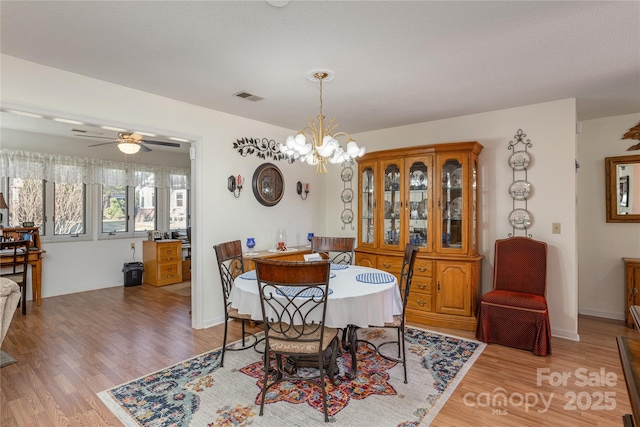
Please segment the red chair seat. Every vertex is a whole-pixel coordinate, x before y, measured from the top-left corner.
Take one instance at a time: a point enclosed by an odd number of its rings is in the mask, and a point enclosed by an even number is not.
[[[547,306],[546,299],[542,296],[524,293],[501,290],[495,290],[483,295],[482,300],[483,303],[513,307],[518,307],[522,309],[542,311],[547,310]]]

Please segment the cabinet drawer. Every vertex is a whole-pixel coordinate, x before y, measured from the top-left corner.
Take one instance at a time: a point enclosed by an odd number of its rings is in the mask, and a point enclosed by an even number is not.
[[[158,265],[158,280],[160,281],[164,280],[171,279],[181,278],[182,270],[179,262],[165,262],[167,263],[162,263]]]
[[[432,294],[432,280],[430,277],[416,276],[414,275],[412,280],[411,287],[411,292],[418,292],[428,294]]]
[[[432,276],[433,262],[430,260],[416,258],[414,265],[414,275]]]
[[[355,259],[355,264],[359,266],[369,267],[372,268],[376,268],[377,266],[377,256],[375,255],[370,254],[366,253],[360,253],[356,252]]]
[[[377,268],[388,272],[397,275],[399,275],[401,271],[403,259],[402,257],[384,256],[377,256]]]
[[[157,261],[159,262],[168,261],[172,261],[177,260],[182,258],[181,245],[171,244],[159,244],[157,254]]]
[[[421,311],[432,312],[432,295],[430,294],[419,292],[415,292],[412,287],[409,296],[407,303],[407,308],[412,310]]]

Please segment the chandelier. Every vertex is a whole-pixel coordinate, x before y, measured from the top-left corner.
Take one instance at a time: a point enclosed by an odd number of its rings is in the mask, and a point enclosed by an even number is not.
[[[345,162],[364,155],[366,148],[358,146],[348,133],[342,132],[332,133],[338,126],[333,117],[326,125],[322,111],[322,87],[323,81],[331,81],[334,77],[334,72],[327,70],[316,70],[308,73],[307,77],[310,81],[319,82],[320,108],[317,122],[309,117],[307,126],[300,131],[297,135],[288,137],[285,144],[280,144],[280,151],[293,159],[298,159],[311,165],[316,165],[316,173],[327,173],[326,163],[341,164]],[[342,148],[335,137],[343,136],[347,138],[346,150]],[[311,143],[307,143],[307,136],[311,136]]]

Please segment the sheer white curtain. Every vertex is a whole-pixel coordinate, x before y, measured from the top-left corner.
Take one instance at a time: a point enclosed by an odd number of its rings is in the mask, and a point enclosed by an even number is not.
[[[5,149],[0,151],[0,177],[43,180],[51,182],[74,184],[80,183],[89,184],[96,184],[183,189],[190,189],[190,170],[183,168],[143,165],[88,158],[84,158],[44,153]]]

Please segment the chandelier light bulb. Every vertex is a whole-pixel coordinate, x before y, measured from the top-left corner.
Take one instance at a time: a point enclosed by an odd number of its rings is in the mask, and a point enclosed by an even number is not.
[[[350,157],[357,157],[360,150],[357,144],[354,140],[350,140],[347,144],[347,153],[348,153]]]

